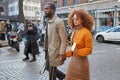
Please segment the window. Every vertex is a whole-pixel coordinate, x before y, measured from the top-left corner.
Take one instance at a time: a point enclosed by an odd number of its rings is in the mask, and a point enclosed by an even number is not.
[[[78,0],[74,0],[74,4],[78,4]]]
[[[14,11],[15,10],[15,6],[11,6],[13,7],[10,7],[10,11]]]
[[[120,32],[120,28],[117,28],[116,32]]]
[[[63,6],[66,6],[67,4],[67,0],[63,0]]]
[[[0,12],[4,12],[4,8],[2,7],[0,7]]]
[[[100,12],[98,17],[100,22],[99,26],[113,26],[114,24],[114,12],[112,11],[108,11],[106,12]]]
[[[0,2],[3,2],[3,0],[0,0]]]
[[[54,1],[55,6],[57,7],[57,1]]]
[[[107,32],[115,32],[117,28],[112,28]]]
[[[31,6],[28,7],[30,12],[31,10],[32,12],[32,7]]]

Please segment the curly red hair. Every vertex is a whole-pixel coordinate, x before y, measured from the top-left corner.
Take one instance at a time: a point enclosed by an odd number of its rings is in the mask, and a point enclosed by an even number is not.
[[[87,28],[87,29],[91,31],[94,24],[94,18],[90,15],[89,15],[87,11],[83,9],[73,9],[70,13],[68,18],[68,22],[69,26],[73,29],[75,28],[75,26],[72,19],[73,19],[74,14],[76,14],[78,18],[81,18],[79,19],[83,20],[82,25]]]

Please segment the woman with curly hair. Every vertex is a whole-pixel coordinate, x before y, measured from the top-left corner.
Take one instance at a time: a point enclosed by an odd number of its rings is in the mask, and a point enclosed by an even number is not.
[[[69,65],[68,68],[65,80],[90,80],[89,64],[89,62],[87,56],[88,54],[89,56],[92,52],[92,38],[91,31],[94,24],[94,18],[90,15],[88,14],[86,10],[82,9],[73,9],[70,13],[68,19],[68,23],[69,25],[73,30],[71,37],[71,48],[70,50],[66,52],[66,57],[72,57]]]

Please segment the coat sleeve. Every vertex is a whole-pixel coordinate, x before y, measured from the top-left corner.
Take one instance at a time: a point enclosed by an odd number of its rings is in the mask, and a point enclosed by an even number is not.
[[[67,57],[71,57],[72,55],[72,50],[71,52],[70,50],[66,52],[65,55]]]
[[[23,35],[24,35],[28,34],[29,30],[28,32],[28,27],[25,27]]]
[[[87,56],[87,55],[92,53],[92,36],[90,32],[86,34],[85,35],[84,39],[85,37],[84,41],[85,39],[85,47],[83,48],[81,48],[77,50],[78,56]]]
[[[59,54],[65,54],[67,45],[67,35],[64,23],[62,20],[58,23],[59,30],[58,28],[58,32],[60,39],[61,43],[60,46],[60,50]]]

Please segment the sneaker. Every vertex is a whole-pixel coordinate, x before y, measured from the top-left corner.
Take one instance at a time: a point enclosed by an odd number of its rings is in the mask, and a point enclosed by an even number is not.
[[[21,60],[25,61],[30,59],[27,57],[26,56],[25,58]]]

